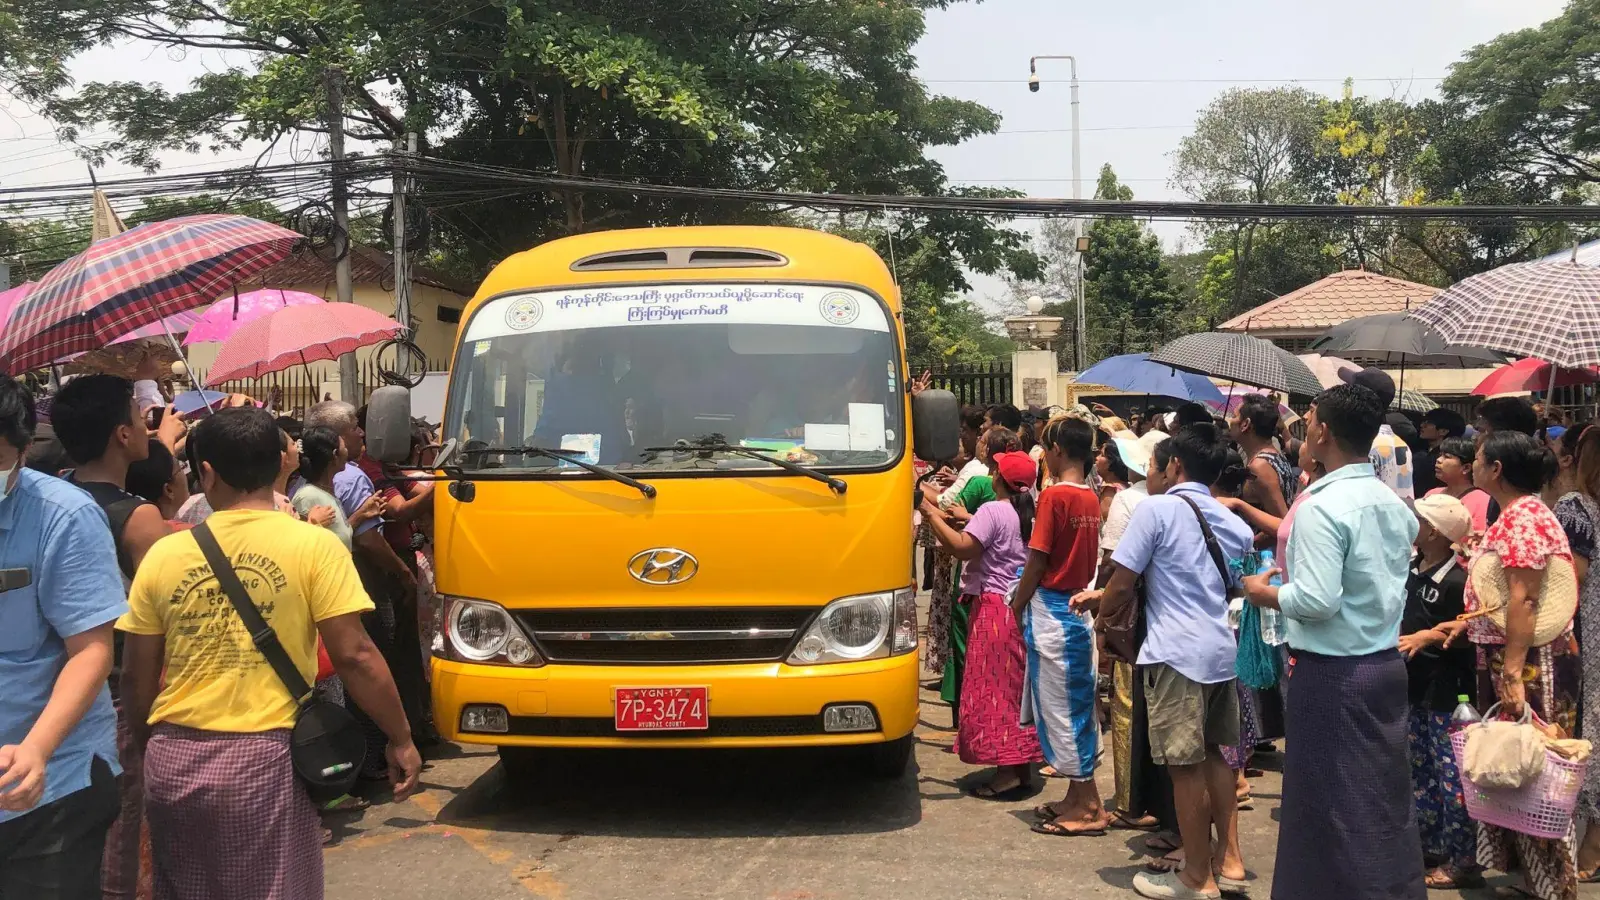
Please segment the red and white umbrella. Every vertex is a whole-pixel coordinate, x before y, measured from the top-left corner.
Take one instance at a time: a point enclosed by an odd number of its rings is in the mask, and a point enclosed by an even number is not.
[[[192,215],[146,224],[93,243],[86,250],[52,269],[14,306],[0,341],[0,355],[12,373],[34,368],[86,350],[97,349],[137,329],[209,303],[233,285],[284,259],[302,237],[293,231],[249,217],[233,215]]]
[[[215,386],[231,379],[253,378],[312,362],[333,360],[345,353],[389,339],[400,331],[400,324],[376,311],[353,303],[320,303],[286,307],[243,325],[221,344],[216,360],[206,378],[206,385]]]

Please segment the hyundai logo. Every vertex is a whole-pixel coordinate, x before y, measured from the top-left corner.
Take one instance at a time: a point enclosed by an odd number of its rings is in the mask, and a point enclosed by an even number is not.
[[[633,578],[642,583],[650,585],[668,585],[681,583],[694,577],[698,571],[698,560],[686,551],[674,548],[654,548],[636,553],[628,562],[628,571]]]

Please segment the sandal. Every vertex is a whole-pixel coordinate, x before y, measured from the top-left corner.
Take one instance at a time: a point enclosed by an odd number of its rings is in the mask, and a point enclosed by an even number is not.
[[[1040,821],[1031,826],[1031,830],[1036,833],[1050,836],[1073,837],[1099,837],[1107,834],[1107,829],[1103,827],[1089,827],[1078,830],[1071,829],[1062,824],[1059,819],[1052,819],[1045,821]]]
[[[1577,871],[1577,883],[1584,884],[1600,883],[1600,866],[1586,871],[1581,869]]]
[[[1039,774],[1043,777],[1050,778],[1062,778],[1067,777],[1050,765],[1045,765],[1039,770]]]
[[[967,792],[972,796],[979,799],[997,802],[1013,802],[1030,796],[1033,790],[1032,786],[1026,783],[1020,783],[1010,788],[999,791],[994,790],[991,784],[980,785]]]
[[[328,803],[321,808],[321,812],[345,812],[360,811],[370,808],[371,803],[366,799],[347,794]]]
[[[1145,850],[1158,854],[1165,854],[1177,851],[1181,848],[1181,844],[1174,839],[1158,832],[1145,841]]]
[[[1144,868],[1153,873],[1163,873],[1177,871],[1184,865],[1184,858],[1176,855],[1179,851],[1173,850],[1162,856],[1148,861],[1144,864]]]
[[[1251,794],[1247,793],[1236,797],[1236,808],[1240,811],[1249,811],[1254,809],[1253,798]]]
[[[1050,821],[1055,819],[1060,815],[1053,808],[1053,804],[1047,803],[1036,807],[1032,811],[1035,818],[1039,821]]]
[[[1154,832],[1160,828],[1160,821],[1153,816],[1146,816],[1140,819],[1132,819],[1122,813],[1113,813],[1109,827],[1113,829],[1146,832]]]
[[[1429,871],[1425,877],[1425,886],[1431,890],[1453,890],[1481,888],[1485,886],[1485,880],[1481,873],[1460,871],[1448,866],[1439,866]]]

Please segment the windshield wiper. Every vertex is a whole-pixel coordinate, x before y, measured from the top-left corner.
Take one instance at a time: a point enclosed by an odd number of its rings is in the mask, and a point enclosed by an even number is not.
[[[681,439],[672,446],[644,448],[643,453],[657,453],[668,452],[685,454],[727,452],[770,463],[788,471],[807,477],[825,484],[837,494],[844,495],[848,486],[845,481],[809,467],[780,458],[767,455],[755,449],[738,445],[714,441],[696,442]]]
[[[647,484],[579,458],[580,451],[533,446],[519,447],[473,447],[460,451],[460,455],[469,459],[489,454],[536,456],[570,463],[588,471],[637,489],[644,497],[654,499],[658,491],[653,485]]]

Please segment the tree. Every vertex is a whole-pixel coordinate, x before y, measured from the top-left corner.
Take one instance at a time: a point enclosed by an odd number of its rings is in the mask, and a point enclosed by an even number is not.
[[[1440,87],[1444,100],[1479,118],[1483,130],[1498,144],[1496,155],[1514,159],[1522,170],[1600,183],[1600,79],[1596,79],[1594,67],[1600,48],[1600,0],[1571,0],[1562,14],[1538,27],[1505,34],[1470,50]]]
[[[1213,202],[1279,203],[1303,199],[1303,187],[1297,179],[1295,161],[1314,144],[1322,121],[1318,96],[1301,88],[1254,89],[1237,87],[1221,94],[1197,119],[1193,133],[1182,140],[1173,160],[1173,185],[1198,200]],[[1201,227],[1201,235],[1216,253],[1229,253],[1234,295],[1227,307],[1240,310],[1265,289],[1254,273],[1255,247],[1260,233],[1274,229],[1253,221]]]
[[[1082,260],[1085,304],[1087,364],[1100,357],[1144,349],[1180,332],[1168,321],[1180,297],[1156,236],[1137,220],[1124,216],[1105,216],[1092,221],[1086,232],[1090,245]],[[1076,235],[1069,221],[1051,220],[1042,231],[1039,243],[1044,262],[1042,279],[1014,282],[1011,291],[1017,300],[1036,295],[1054,300],[1046,304],[1045,313],[1076,321],[1076,291],[1078,259]],[[1100,171],[1094,198],[1101,200],[1132,200],[1133,191],[1118,181],[1111,165],[1105,164]],[[1058,352],[1064,367],[1074,366],[1071,324],[1067,325]]]
[[[925,151],[998,129],[999,116],[979,104],[930,94],[915,76],[914,45],[923,33],[925,10],[944,7],[949,0],[842,0],[823,4],[765,0],[526,0],[513,4],[446,0],[78,0],[74,29],[99,41],[125,41],[177,51],[199,48],[238,50],[253,62],[202,76],[180,92],[130,81],[85,84],[73,94],[52,90],[45,107],[69,138],[82,139],[93,127],[110,126],[116,134],[86,150],[152,168],[159,150],[224,148],[322,130],[325,74],[335,69],[345,74],[347,130],[353,139],[386,144],[416,130],[429,156],[564,175],[644,179],[687,186],[935,195],[954,193],[942,169]],[[478,274],[507,254],[554,237],[600,227],[784,220],[783,211],[723,201],[460,185],[443,178],[422,178],[419,202],[433,207],[439,251],[454,258],[451,271]],[[1011,234],[968,216],[966,225],[915,229],[934,238],[949,259],[1027,262]],[[945,298],[952,281],[943,277],[926,286],[930,295]],[[31,10],[54,0],[14,0]]]

